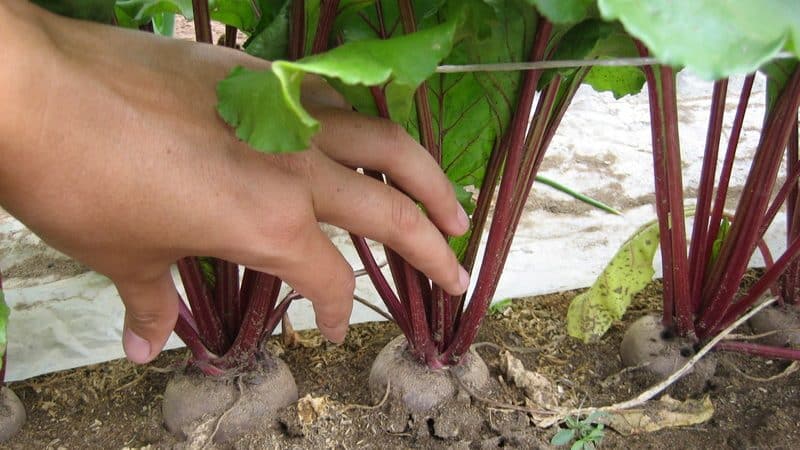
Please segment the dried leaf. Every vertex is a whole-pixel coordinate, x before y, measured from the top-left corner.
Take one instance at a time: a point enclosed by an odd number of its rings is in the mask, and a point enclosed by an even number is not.
[[[658,431],[662,429],[693,425],[705,422],[713,416],[714,408],[708,396],[700,400],[690,399],[682,402],[665,395],[661,400],[647,402],[641,408],[631,409],[609,413],[608,420],[608,425],[623,435],[628,435]]]
[[[303,426],[308,426],[314,423],[318,419],[327,415],[331,403],[328,396],[314,397],[308,394],[299,400],[298,399],[297,408],[298,419]]]
[[[541,374],[527,370],[519,359],[515,357],[505,350],[501,355],[502,363],[502,367],[507,377],[518,387],[522,389],[533,404],[537,406],[556,407],[559,403],[559,396],[557,388],[551,381]]]

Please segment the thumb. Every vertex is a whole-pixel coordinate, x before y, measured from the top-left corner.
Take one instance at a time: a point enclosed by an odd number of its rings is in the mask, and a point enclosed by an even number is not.
[[[142,364],[151,361],[160,353],[173,330],[178,316],[178,304],[179,298],[170,272],[167,271],[160,276],[152,280],[140,281],[115,281],[117,289],[125,306],[126,310],[122,342],[127,359],[135,363]]]

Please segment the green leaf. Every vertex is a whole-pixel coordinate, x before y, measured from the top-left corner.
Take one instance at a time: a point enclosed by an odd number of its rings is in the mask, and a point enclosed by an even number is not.
[[[319,123],[303,109],[299,102],[301,75],[295,76],[296,80],[282,81],[274,71],[254,71],[237,66],[227,78],[218,84],[217,91],[219,102],[217,107],[220,115],[225,121],[235,127],[237,137],[247,142],[257,150],[264,152],[284,152],[307,149],[311,137],[319,128]]]
[[[214,258],[210,257],[198,257],[198,260],[205,284],[211,288],[213,288],[216,284],[216,272]]]
[[[528,0],[529,3],[533,5],[545,16],[552,22],[558,24],[563,24],[576,23],[582,21],[590,15],[594,9],[595,0]]]
[[[2,289],[0,289],[0,369],[4,368],[3,367],[3,357],[5,353],[7,346],[7,327],[8,321],[10,314],[10,310],[6,303],[5,304],[4,295]],[[4,381],[0,379],[0,382]]]
[[[163,14],[158,14],[153,17],[153,22],[154,32],[159,35],[167,37],[172,37],[174,33],[174,26],[175,14],[169,13],[161,13]]]
[[[562,184],[548,178],[538,175],[535,176],[535,181],[550,187],[589,205],[609,213],[617,215],[622,215],[622,213],[608,205],[598,200],[580,193]]]
[[[103,23],[112,23],[114,16],[114,8],[115,0],[30,0],[34,3],[56,14],[81,20],[88,20]]]
[[[619,320],[629,305],[632,297],[647,285],[652,279],[654,272],[652,265],[653,257],[659,245],[659,231],[657,222],[651,222],[638,230],[629,240],[625,242],[589,290],[575,297],[570,304],[567,315],[567,330],[570,335],[587,343],[597,341],[608,329],[614,320]]]
[[[456,184],[451,182],[453,185],[456,197],[461,206],[462,206],[467,214],[471,215],[474,211],[476,207],[476,203],[471,192],[467,191],[464,186]]]
[[[584,449],[585,450],[586,443],[582,440],[578,440],[571,446],[570,450],[580,450]]]
[[[452,236],[448,238],[448,243],[451,248],[459,261],[463,261],[468,245],[469,239],[472,229],[471,227],[468,232],[461,236]]]
[[[583,60],[628,57],[639,56],[633,40],[619,25],[592,19],[580,23],[569,29],[562,37],[552,58],[556,60]],[[584,81],[600,91],[612,91],[617,98],[625,95],[639,92],[644,83],[644,77],[640,69],[627,67],[613,68],[596,66],[589,68]],[[538,87],[541,89],[551,80],[556,72],[568,79],[577,75],[579,68],[565,68],[545,72]]]
[[[783,49],[800,56],[800,3],[796,0],[723,1],[717,0],[652,0],[645,2],[637,0],[598,0],[599,9],[607,20],[619,19],[631,35],[641,40],[660,61],[673,66],[685,66],[704,78],[716,79],[735,74],[753,72]]]
[[[632,95],[640,92],[646,81],[644,74],[641,69],[634,67],[615,67],[593,66],[584,79],[585,83],[593,87],[596,91],[601,92],[608,91],[612,93],[615,99],[619,99],[627,95]]]
[[[248,34],[254,31],[259,21],[259,17],[253,6],[253,0],[209,0],[209,10],[211,19],[236,28],[243,31]]]
[[[189,19],[193,18],[192,0],[117,0],[115,10],[119,25],[130,28],[138,27],[146,24],[152,21],[156,17],[165,14],[179,14]]]
[[[769,114],[778,98],[796,67],[798,63],[798,59],[777,59],[761,67],[760,71],[767,76],[767,108],[764,114]]]
[[[501,313],[511,306],[513,299],[507,298],[491,304],[488,310],[488,314],[491,315]]]
[[[262,13],[262,18],[256,30],[244,44],[245,51],[249,54],[264,59],[269,60],[286,59],[288,49],[291,2],[287,0],[277,12],[273,14]]]
[[[561,446],[569,444],[574,438],[576,433],[574,429],[562,429],[551,438],[550,444],[556,446]]]
[[[719,254],[720,249],[726,238],[730,229],[731,224],[729,220],[725,217],[723,217],[720,224],[719,230],[715,239],[712,245],[712,252],[710,261],[708,266],[713,266]]]
[[[273,63],[270,70],[258,72],[238,67],[218,85],[218,110],[223,119],[236,128],[236,135],[261,152],[288,152],[306,149],[313,134],[320,125],[303,108],[300,102],[300,87],[304,73],[313,73],[337,80],[345,85],[384,86],[392,119],[402,123],[407,118],[416,88],[434,72],[439,62],[451,51],[457,22],[450,22],[405,36],[384,40],[368,40],[349,43],[322,54],[310,56],[296,62],[278,61]],[[347,98],[359,111],[364,105],[358,104],[361,98]]]

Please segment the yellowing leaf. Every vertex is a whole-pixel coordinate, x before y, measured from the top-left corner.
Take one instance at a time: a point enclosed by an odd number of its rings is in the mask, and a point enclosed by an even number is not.
[[[702,399],[691,399],[681,402],[666,395],[661,400],[648,402],[639,408],[610,413],[608,419],[608,425],[621,434],[626,435],[654,432],[662,429],[694,425],[705,422],[713,416],[714,408],[708,396]]]
[[[629,240],[625,242],[589,290],[577,296],[572,300],[567,315],[567,329],[570,336],[580,339],[586,343],[596,341],[605,333],[614,321],[620,319],[629,305],[632,297],[650,282],[654,273],[652,265],[653,257],[659,244],[659,230],[657,222],[651,222],[638,230]]]

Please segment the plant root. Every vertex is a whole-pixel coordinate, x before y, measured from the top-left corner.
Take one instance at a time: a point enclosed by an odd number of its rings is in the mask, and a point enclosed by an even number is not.
[[[391,384],[390,379],[386,386],[386,391],[383,397],[377,404],[373,405],[350,404],[344,405],[340,411],[343,413],[352,409],[369,410],[375,410],[381,408],[386,402],[389,396],[391,388]]]
[[[408,344],[405,336],[398,336],[382,349],[372,366],[369,379],[369,388],[374,402],[381,397],[382,427],[386,432],[394,434],[411,432],[416,437],[436,437],[442,439],[477,439],[476,431],[480,429],[482,419],[479,411],[471,406],[470,396],[461,386],[468,386],[473,391],[482,392],[491,388],[487,366],[476,352],[472,351],[462,357],[461,364],[434,370],[419,362],[408,350]]]
[[[483,397],[474,392],[470,391],[469,387],[462,384],[462,388],[475,399],[495,408],[527,412],[534,418],[534,422],[538,427],[547,428],[572,416],[585,416],[597,411],[613,413],[639,407],[663,392],[688,373],[721,341],[754,315],[775,302],[776,298],[771,299],[753,308],[719,333],[701,348],[681,367],[665,379],[648,388],[637,396],[625,401],[602,407],[552,408],[547,409],[539,408],[530,408],[517,405],[507,404]]]
[[[263,357],[258,368],[234,378],[204,376],[193,371],[177,375],[170,380],[165,391],[162,409],[165,425],[170,432],[182,438],[186,438],[188,433],[196,424],[205,422],[210,417],[218,417],[213,437],[215,442],[224,442],[229,441],[254,428],[270,422],[274,419],[278,410],[297,400],[298,396],[296,384],[286,364],[278,358],[268,356]]]
[[[438,370],[431,370],[416,360],[408,351],[408,343],[404,336],[398,336],[383,348],[373,364],[369,378],[369,385],[374,401],[378,401],[387,389],[387,384],[391,383],[392,388],[391,397],[400,401],[410,412],[420,413],[431,410],[457,395],[459,385],[452,379],[454,378],[467,385],[473,390],[479,391],[488,385],[489,376],[487,366],[476,352],[471,351],[464,356],[460,365]]]
[[[754,333],[765,335],[757,341],[763,344],[777,347],[792,346],[800,346],[800,310],[797,306],[788,304],[783,306],[776,306],[762,310],[760,313],[752,317],[748,322]]]
[[[26,420],[26,412],[22,403],[15,393],[5,385],[0,388],[0,443],[6,442],[20,430]]]
[[[620,345],[620,354],[624,367],[641,367],[643,376],[643,384],[647,385],[659,380],[665,379],[687,363],[695,353],[693,344],[690,340],[676,336],[664,329],[659,317],[652,315],[646,315],[635,321],[627,330]],[[701,392],[715,372],[716,368],[716,359],[706,358],[692,368],[690,375],[682,379],[674,388],[681,397]]]

